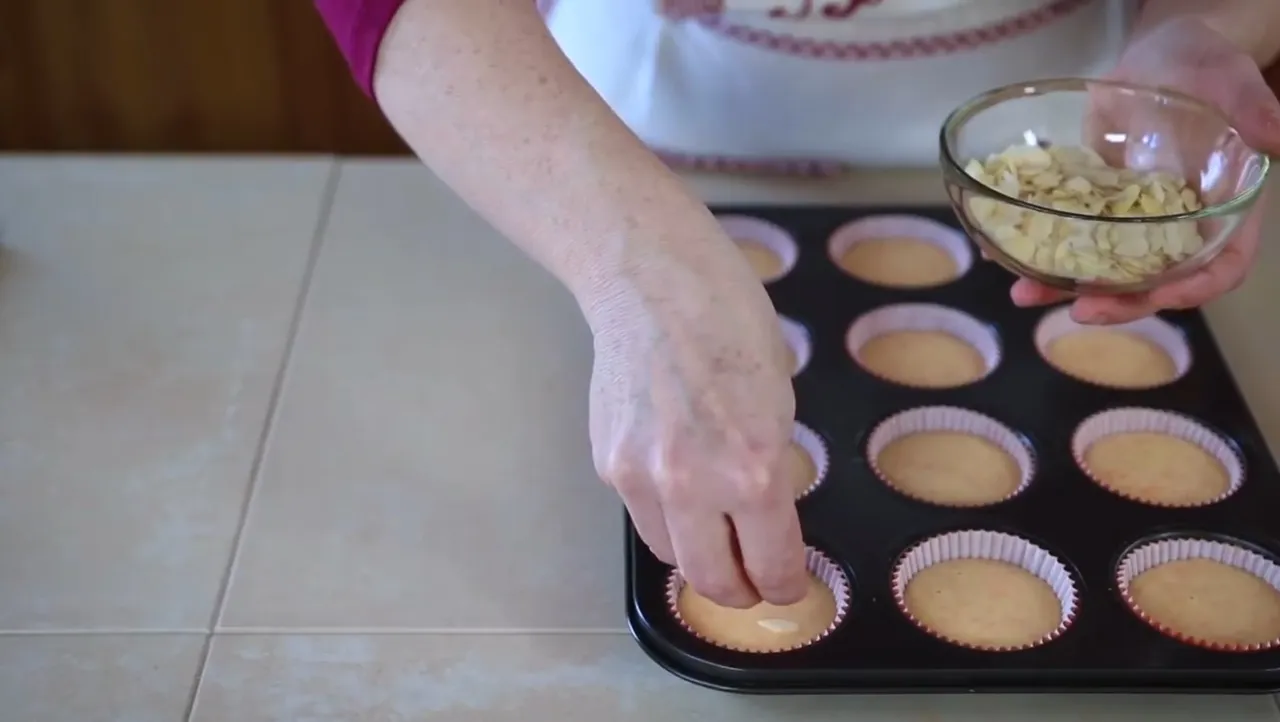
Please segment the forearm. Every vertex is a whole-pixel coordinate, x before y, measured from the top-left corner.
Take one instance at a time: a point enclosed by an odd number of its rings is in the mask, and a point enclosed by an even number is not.
[[[697,257],[696,238],[714,238],[718,228],[706,208],[686,191],[684,184],[643,146],[580,76],[555,45],[530,0],[407,0],[398,12],[382,42],[373,85],[385,115],[421,159],[477,211],[558,278],[585,304],[590,304],[633,265],[656,249]]]
[[[1230,40],[1239,48],[1253,57],[1260,67],[1269,66],[1280,54],[1280,0],[1146,0],[1138,20],[1137,32],[1141,33],[1167,20],[1185,17],[1199,18]]]

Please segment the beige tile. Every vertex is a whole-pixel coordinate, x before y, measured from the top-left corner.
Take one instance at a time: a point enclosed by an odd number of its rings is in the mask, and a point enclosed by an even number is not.
[[[622,507],[593,474],[586,434],[586,387],[591,355],[589,334],[568,294],[471,213],[426,172],[404,163],[371,163],[345,165],[293,358],[223,621],[230,626],[622,628]]]
[[[202,634],[177,636],[163,635],[120,636],[116,635],[36,636],[0,637],[0,717],[11,722],[183,722],[203,647]]]
[[[1159,719],[1168,722],[1274,722],[1280,718],[1270,697],[1068,696],[986,696],[742,697],[706,690],[674,678],[645,658],[633,641],[624,635],[524,636],[346,636],[290,637],[239,636],[215,638],[192,722],[330,722],[402,722],[428,720],[495,722],[502,720],[575,722],[683,720],[749,722],[804,720],[808,722],[939,722],[946,720],[977,722],[1049,722]]]
[[[0,160],[0,628],[206,628],[211,618],[300,286],[330,167],[328,162],[100,160]]]

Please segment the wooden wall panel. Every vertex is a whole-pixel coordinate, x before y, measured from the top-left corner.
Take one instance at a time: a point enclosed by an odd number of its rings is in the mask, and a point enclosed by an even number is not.
[[[404,145],[355,86],[309,0],[0,0],[0,150],[282,152],[403,153]]]
[[[309,0],[0,0],[0,150],[61,151],[316,152],[351,154],[402,154],[405,146],[355,86]],[[1274,87],[1280,88],[1279,66],[1269,73]]]

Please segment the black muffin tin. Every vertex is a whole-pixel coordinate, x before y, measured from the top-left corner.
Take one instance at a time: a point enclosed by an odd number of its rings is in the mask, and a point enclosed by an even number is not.
[[[654,558],[627,523],[627,621],[643,649],[668,671],[703,686],[744,693],[841,693],[911,691],[1117,691],[1260,692],[1280,690],[1280,649],[1251,653],[1214,652],[1175,641],[1144,623],[1121,601],[1114,575],[1120,557],[1137,543],[1171,535],[1220,538],[1280,559],[1280,472],[1200,312],[1161,314],[1184,333],[1192,351],[1192,367],[1178,382],[1153,390],[1119,391],[1086,384],[1049,367],[1033,344],[1034,327],[1049,309],[1018,309],[1008,300],[1012,276],[994,264],[977,260],[965,276],[944,286],[919,290],[889,290],[855,280],[833,264],[826,249],[831,234],[848,221],[873,215],[910,213],[959,228],[949,208],[714,207],[717,215],[740,214],[773,222],[790,232],[800,247],[799,259],[788,275],[766,287],[779,313],[805,325],[812,339],[812,360],[794,379],[798,420],[818,433],[828,444],[830,467],[821,486],[797,502],[807,542],[843,565],[851,585],[851,603],[843,623],[826,638],[799,650],[770,654],[735,653],[698,640],[683,629],[670,610],[665,592],[671,569]],[[1074,572],[1079,600],[1076,620],[1061,637],[1042,646],[1017,652],[979,652],[943,642],[911,624],[895,606],[890,574],[897,559],[912,543],[946,532],[967,529],[1006,531],[1050,550]],[[869,469],[864,446],[874,425],[897,412],[926,405],[954,405],[987,414],[1026,436],[1038,457],[1035,477],[1026,491],[999,505],[969,510],[943,508],[915,502],[887,488]],[[1143,406],[1187,414],[1235,443],[1246,468],[1243,487],[1223,502],[1199,508],[1161,509],[1126,500],[1092,483],[1074,463],[1068,444],[1076,425],[1095,412],[1121,406]],[[995,372],[975,384],[948,390],[915,390],[879,380],[861,369],[845,350],[845,332],[857,317],[881,306],[903,302],[931,302],[964,311],[991,325],[999,334],[1004,356]]]

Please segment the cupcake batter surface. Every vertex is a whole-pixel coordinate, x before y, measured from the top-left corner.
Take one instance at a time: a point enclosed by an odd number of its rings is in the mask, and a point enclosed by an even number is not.
[[[959,559],[939,563],[922,570],[907,585],[905,595],[906,607],[920,623],[940,636],[963,644],[990,649],[1032,645],[1055,631],[1061,623],[1062,615],[1061,603],[1048,583],[1020,567],[1005,562],[981,559]]]
[[[1211,560],[1191,559],[1159,565],[1137,576],[1130,584],[1130,592],[1137,607],[1158,623],[1180,634],[1210,642],[1228,645],[1264,644],[1280,637],[1280,594],[1263,580],[1243,570]]]
[[[784,263],[777,253],[763,243],[754,240],[740,238],[734,240],[744,256],[759,278],[766,280],[773,279],[784,271]]]
[[[1195,444],[1173,436],[1155,433],[1121,433],[1105,437],[1093,443],[1084,453],[1084,465],[1103,485],[1122,495],[1158,504],[1176,506],[1192,506],[1212,502],[1228,491],[1230,482],[1227,470],[1218,460]]]
[[[780,466],[782,473],[798,497],[809,489],[817,479],[817,467],[811,456],[806,449],[793,441],[788,446],[784,452]]]
[[[976,506],[996,503],[1009,497],[1020,486],[1021,476],[1017,462],[1007,452],[987,439],[967,433],[944,431],[932,431],[911,434],[894,440],[882,449],[876,459],[876,464],[889,485],[910,496],[929,502],[953,506]]]
[[[1066,334],[1048,344],[1045,353],[1048,361],[1062,372],[1087,382],[1121,388],[1149,388],[1169,383],[1176,379],[1177,372],[1173,359],[1158,345],[1135,333],[1109,329],[1083,329]]]
[[[909,236],[865,240],[854,243],[839,256],[838,265],[846,272],[863,281],[882,286],[904,288],[918,288],[940,285],[955,279],[958,275],[958,267],[952,255],[936,244]]]
[[[836,618],[836,602],[831,589],[818,578],[810,576],[807,596],[795,605],[777,606],[764,602],[745,610],[719,606],[699,594],[688,585],[683,587],[677,598],[677,608],[681,617],[692,629],[713,643],[734,649],[757,652],[782,651],[811,641],[823,634]]]
[[[987,374],[986,366],[983,358],[977,350],[959,338],[941,331],[896,331],[883,334],[871,339],[855,352],[856,358],[865,369],[886,379],[906,385],[929,388],[943,388],[959,386],[979,380]]]

